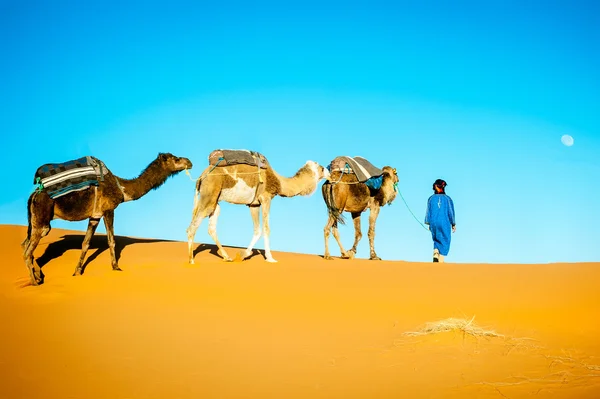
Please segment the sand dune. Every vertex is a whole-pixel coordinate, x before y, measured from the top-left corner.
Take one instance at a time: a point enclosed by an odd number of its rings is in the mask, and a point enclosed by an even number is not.
[[[397,261],[340,260],[324,261],[321,256],[273,252],[279,264],[265,263],[261,253],[244,262],[223,263],[212,245],[200,246],[194,266],[187,265],[185,242],[117,237],[122,272],[112,272],[105,235],[96,235],[88,254],[89,261],[83,277],[72,277],[84,233],[54,229],[35,252],[47,278],[44,286],[27,286],[28,274],[21,258],[20,243],[26,235],[26,227],[1,225],[0,309],[2,321],[0,398],[526,398],[600,398],[600,263],[573,264],[513,265],[412,263]]]

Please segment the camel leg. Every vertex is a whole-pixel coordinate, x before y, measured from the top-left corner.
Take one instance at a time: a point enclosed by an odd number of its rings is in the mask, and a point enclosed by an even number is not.
[[[352,212],[351,215],[352,215],[355,233],[355,238],[353,246],[348,252],[348,256],[353,259],[357,252],[357,246],[362,237],[361,224],[361,212]]]
[[[192,213],[192,220],[186,231],[188,239],[188,258],[190,264],[194,264],[194,260],[193,241],[198,228],[204,218],[213,213],[218,203],[218,193],[200,193],[197,191],[194,198],[194,205]]]
[[[45,236],[50,229],[49,228],[41,228],[31,227],[31,234],[26,244],[23,254],[24,259],[30,275],[32,285],[38,285],[43,284],[44,280],[44,275],[41,269],[34,260],[33,254],[40,241],[43,236]],[[46,231],[46,234],[43,233]]]
[[[375,230],[376,221],[379,213],[380,208],[377,206],[373,206],[370,211],[369,218],[369,225],[368,234],[370,249],[370,260],[382,260],[376,254],[374,246]]]
[[[259,221],[260,206],[249,206],[254,227],[254,231],[252,239],[248,247],[242,255],[242,259],[246,259],[252,255],[252,251],[255,245],[259,239],[261,235],[261,227]]]
[[[324,259],[328,260],[332,260],[333,259],[330,255],[328,242],[332,227],[336,222],[334,217],[330,215],[326,225],[324,229],[324,236],[325,246]]]
[[[86,254],[88,250],[91,239],[92,238],[99,223],[99,219],[90,218],[88,223],[88,227],[86,233],[82,246],[82,250],[81,253],[80,258],[74,272],[73,276],[77,276],[82,274],[82,267]]]
[[[119,268],[117,259],[116,258],[115,248],[114,225],[114,210],[109,210],[104,215],[104,222],[107,234],[107,238],[110,252],[111,256],[112,269],[115,271],[123,271]]]
[[[341,241],[338,228],[338,224],[336,220],[333,225],[333,235],[340,249],[341,255],[341,257],[345,259],[349,258],[349,256],[347,252],[344,248]]]
[[[263,225],[264,236],[265,254],[266,261],[273,263],[277,262],[273,257],[270,250],[270,234],[269,219],[269,215],[271,199],[268,199],[261,202],[262,209]]]
[[[41,269],[34,260],[34,252],[38,245],[41,239],[49,233],[51,229],[50,222],[53,217],[53,211],[54,203],[46,193],[33,193],[28,202],[28,211],[29,215],[28,219],[28,236],[22,244],[23,252],[23,256],[30,275],[32,285],[36,285],[43,284],[44,280],[44,275]]]
[[[196,232],[205,216],[206,215],[194,215],[192,221],[186,231],[188,239],[188,258],[189,264],[194,264],[193,242]]]
[[[232,260],[227,253],[219,241],[217,235],[217,223],[218,217],[220,213],[220,207],[218,202],[212,214],[209,215],[209,221],[208,232],[209,234],[216,244],[219,250],[219,252],[225,261],[232,261]]]

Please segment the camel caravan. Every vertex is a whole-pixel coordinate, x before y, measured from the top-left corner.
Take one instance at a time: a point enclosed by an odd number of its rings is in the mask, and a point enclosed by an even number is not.
[[[187,230],[189,263],[194,264],[194,237],[203,219],[208,217],[208,232],[218,248],[218,254],[226,261],[233,261],[217,237],[217,224],[221,201],[248,206],[254,227],[253,235],[247,248],[235,257],[242,260],[249,258],[259,238],[263,236],[265,261],[276,262],[271,252],[270,241],[269,213],[272,200],[277,196],[285,197],[306,196],[316,192],[320,180],[326,180],[322,186],[322,193],[328,212],[328,220],[324,230],[325,244],[324,259],[332,259],[329,252],[328,241],[331,230],[340,248],[342,258],[354,258],[358,243],[362,237],[360,219],[362,212],[370,208],[368,237],[370,246],[370,259],[379,260],[374,247],[375,225],[381,207],[392,202],[396,196],[398,180],[396,169],[388,166],[379,169],[363,158],[343,156],[334,158],[326,168],[309,159],[292,177],[283,177],[273,169],[265,156],[255,151],[218,149],[208,155],[208,165],[196,181],[191,222]],[[50,222],[54,219],[77,221],[89,219],[87,231],[83,240],[81,254],[73,275],[82,275],[84,260],[91,240],[101,219],[105,223],[113,270],[120,271],[115,253],[114,211],[119,204],[139,199],[150,191],[159,188],[169,177],[192,168],[192,162],[188,159],[161,152],[135,179],[125,179],[115,176],[100,159],[89,156],[59,164],[46,164],[39,167],[34,176],[35,190],[28,199],[28,230],[26,239],[22,243],[23,255],[33,286],[44,283],[44,274],[34,259],[34,252],[40,241],[51,229]],[[350,212],[354,223],[355,239],[350,251],[344,250],[339,237],[338,223],[344,223],[343,212]]]

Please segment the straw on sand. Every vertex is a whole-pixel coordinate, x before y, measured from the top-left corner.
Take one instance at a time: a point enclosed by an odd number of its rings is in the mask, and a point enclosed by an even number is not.
[[[404,335],[411,336],[419,336],[447,332],[461,332],[465,335],[469,335],[475,337],[504,337],[503,335],[499,334],[492,330],[487,330],[480,327],[475,324],[474,321],[475,315],[470,320],[455,318],[450,318],[434,322],[427,322],[420,330],[413,332],[405,332]]]

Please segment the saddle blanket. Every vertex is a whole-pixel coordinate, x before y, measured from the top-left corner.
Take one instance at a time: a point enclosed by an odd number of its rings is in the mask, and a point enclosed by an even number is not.
[[[209,160],[209,165],[222,166],[228,166],[238,164],[245,164],[253,166],[257,166],[262,169],[266,169],[269,165],[267,159],[261,154],[257,152],[246,150],[238,150],[218,149],[211,152],[208,158]]]
[[[80,191],[88,188],[93,185],[98,186],[98,181],[103,181],[104,175],[109,172],[103,162],[91,156],[86,156],[81,158],[61,163],[51,163],[43,165],[37,169],[34,178],[34,184],[38,184],[38,189],[46,191],[52,199],[58,198],[74,191]]]
[[[332,160],[328,168],[330,172],[337,171],[341,171],[344,173],[354,173],[360,182],[365,182],[370,179],[379,177],[383,175],[383,170],[380,169],[371,164],[367,159],[358,156],[354,157],[344,156],[339,156]]]

